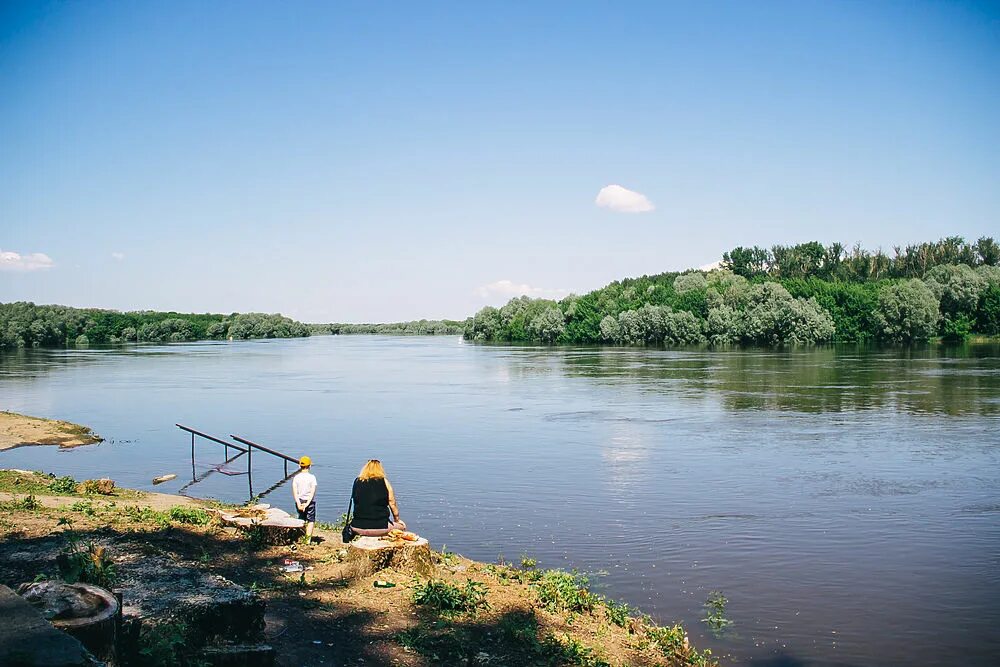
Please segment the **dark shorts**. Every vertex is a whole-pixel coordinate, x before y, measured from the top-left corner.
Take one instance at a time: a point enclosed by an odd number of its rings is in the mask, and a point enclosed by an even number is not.
[[[298,518],[307,522],[315,522],[316,512],[316,504],[315,499],[306,506],[305,511],[298,511]]]

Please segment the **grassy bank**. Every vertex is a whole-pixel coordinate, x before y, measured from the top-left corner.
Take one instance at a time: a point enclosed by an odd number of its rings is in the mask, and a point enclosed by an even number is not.
[[[79,493],[73,480],[23,471],[0,471],[0,582],[12,586],[38,578],[59,576],[58,555],[74,549],[102,555],[86,560],[98,570],[90,574],[111,586],[139,559],[162,556],[191,569],[221,575],[254,591],[267,602],[266,641],[276,648],[279,665],[344,664],[391,665],[573,665],[585,667],[715,664],[709,655],[689,647],[681,626],[660,626],[623,605],[591,592],[585,576],[556,570],[541,570],[527,557],[516,563],[483,564],[443,550],[435,553],[433,574],[427,578],[391,570],[360,577],[346,560],[346,549],[333,525],[319,531],[320,542],[313,545],[267,546],[217,524],[205,504],[185,498],[118,489],[110,496]],[[196,643],[184,636],[183,620],[170,619],[142,636],[147,664],[184,665]],[[307,570],[287,575],[279,567],[287,557],[300,561]],[[376,578],[396,585],[389,588],[374,588]]]

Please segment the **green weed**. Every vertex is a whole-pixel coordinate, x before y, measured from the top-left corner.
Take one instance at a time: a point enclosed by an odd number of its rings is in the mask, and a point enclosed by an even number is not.
[[[540,638],[537,620],[532,612],[505,615],[498,624],[499,633],[502,638],[526,652],[535,660],[531,664],[560,665],[572,665],[578,667],[610,667],[610,663],[603,659],[595,650],[585,646],[578,641],[565,636],[561,639],[553,635],[547,635]]]
[[[706,617],[700,620],[708,625],[712,632],[718,634],[728,626],[733,622],[724,616],[728,599],[719,591],[712,591],[709,595],[704,605],[706,612]]]
[[[412,599],[415,604],[432,607],[443,612],[474,612],[481,608],[488,608],[488,603],[486,599],[488,588],[483,584],[469,579],[463,588],[440,580],[429,580],[425,582],[415,581],[413,585]]]
[[[139,642],[139,653],[141,657],[141,664],[151,667],[182,667],[187,664],[185,657],[185,650],[188,646],[190,633],[187,624],[183,621],[178,619],[160,623],[144,628],[140,635]]]
[[[426,657],[434,664],[458,664],[466,660],[471,643],[466,633],[460,630],[454,630],[450,629],[443,632],[435,632],[423,626],[404,630],[395,634],[394,638],[399,644],[416,652]]]
[[[8,501],[0,503],[0,510],[9,511],[35,511],[41,509],[42,505],[33,494],[20,498],[14,498]]]
[[[122,513],[130,520],[137,523],[150,523],[165,527],[169,524],[167,517],[162,513],[148,507],[138,506],[126,506],[122,508]]]
[[[551,611],[568,611],[574,613],[592,612],[599,600],[598,596],[589,591],[589,581],[587,577],[576,572],[566,572],[558,570],[550,570],[543,573],[534,586],[539,600],[545,608]]]
[[[213,516],[203,509],[183,506],[173,506],[166,512],[166,516],[169,521],[185,524],[194,525],[205,525],[211,522]]]
[[[632,608],[626,603],[621,603],[611,600],[605,599],[601,601],[604,606],[607,617],[613,624],[623,628],[627,627],[631,614]]]
[[[81,500],[73,503],[67,508],[71,511],[80,512],[90,517],[97,516],[98,510],[90,500]]]
[[[116,567],[113,562],[105,547],[94,543],[84,544],[78,541],[74,540],[56,557],[62,578],[69,583],[81,582],[92,584],[106,588],[110,588],[117,579]]]
[[[686,634],[680,625],[666,626],[660,626],[652,625],[646,628],[646,632],[648,639],[658,645],[664,655],[671,657],[675,657],[683,654],[685,650],[685,646]]]
[[[62,476],[64,477],[59,477],[52,481],[49,488],[52,492],[70,494],[75,493],[77,484],[76,480],[70,476]]]

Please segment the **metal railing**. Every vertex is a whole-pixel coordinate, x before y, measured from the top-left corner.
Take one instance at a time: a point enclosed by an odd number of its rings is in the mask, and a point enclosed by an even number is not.
[[[252,455],[252,450],[257,449],[277,457],[284,459],[285,473],[287,477],[288,473],[288,462],[298,464],[299,458],[292,457],[236,435],[231,434],[230,437],[238,442],[247,445],[248,454]]]
[[[245,448],[241,446],[181,424],[177,423],[175,425],[182,430],[191,434],[191,450],[192,482],[185,485],[184,489],[202,480],[215,470],[210,471],[199,480],[196,475],[195,462],[195,444],[198,437],[223,445],[225,449],[225,462],[223,466],[246,454],[247,458],[247,472],[250,496],[253,497],[253,485],[252,466],[253,450],[258,450],[283,460],[284,466],[284,478],[266,491],[261,497],[279,486],[290,478],[288,467],[289,462],[298,464],[299,459],[288,455],[242,437],[231,434],[232,439],[246,446]],[[229,447],[236,450],[240,453],[231,458],[229,456]]]

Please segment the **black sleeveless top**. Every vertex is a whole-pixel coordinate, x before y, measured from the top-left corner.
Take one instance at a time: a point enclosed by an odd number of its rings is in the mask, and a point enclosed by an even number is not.
[[[354,504],[352,526],[363,529],[384,529],[388,527],[389,519],[388,503],[389,499],[388,490],[384,478],[364,480],[355,479],[352,492]]]

